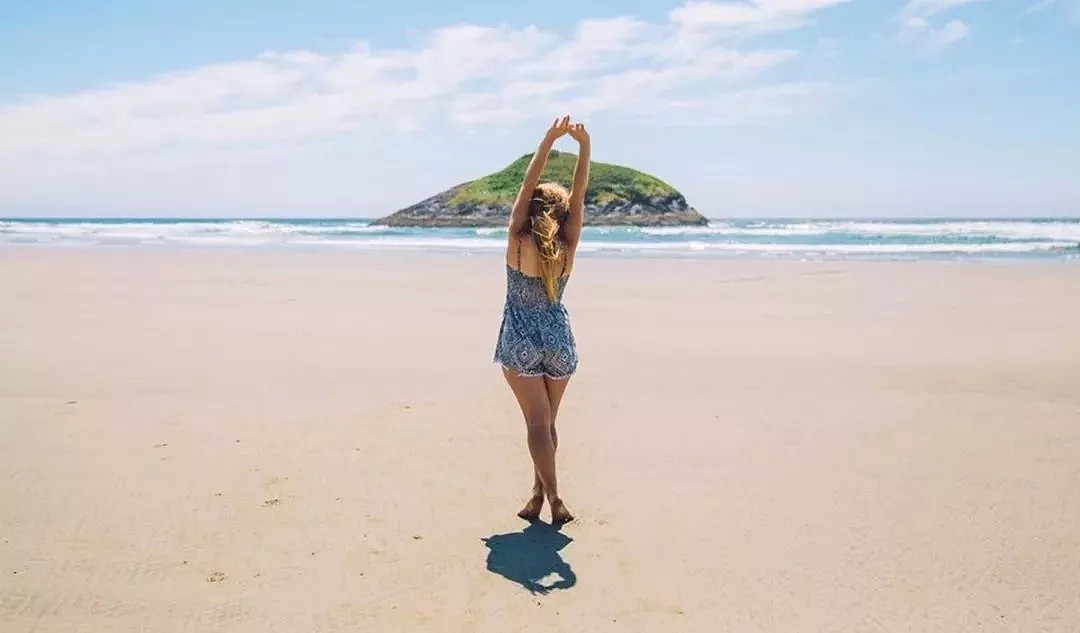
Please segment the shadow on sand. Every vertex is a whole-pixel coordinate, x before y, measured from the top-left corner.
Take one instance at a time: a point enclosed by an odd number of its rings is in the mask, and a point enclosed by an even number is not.
[[[569,564],[562,559],[558,552],[574,540],[560,532],[560,526],[535,521],[521,532],[498,534],[482,539],[489,550],[486,563],[488,570],[520,585],[534,594],[545,594],[558,589],[569,589],[575,585],[577,578]]]

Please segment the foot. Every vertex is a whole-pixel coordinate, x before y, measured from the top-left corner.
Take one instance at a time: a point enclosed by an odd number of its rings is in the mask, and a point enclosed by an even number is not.
[[[573,521],[574,517],[561,499],[555,499],[550,501],[550,505],[552,514],[552,522],[557,524],[566,523]]]
[[[534,494],[531,499],[525,504],[522,510],[517,513],[519,517],[530,522],[539,520],[541,510],[543,506],[544,500],[543,494]]]

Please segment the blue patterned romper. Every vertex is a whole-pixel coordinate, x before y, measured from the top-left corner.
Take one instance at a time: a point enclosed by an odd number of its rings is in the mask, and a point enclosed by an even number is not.
[[[568,278],[565,274],[565,264],[556,285],[557,301],[549,301],[541,278],[526,275],[520,271],[521,245],[519,241],[518,250],[518,270],[506,264],[507,278],[507,295],[494,356],[495,361],[516,374],[527,377],[546,376],[553,379],[567,379],[577,370],[578,356],[567,310],[561,302]]]

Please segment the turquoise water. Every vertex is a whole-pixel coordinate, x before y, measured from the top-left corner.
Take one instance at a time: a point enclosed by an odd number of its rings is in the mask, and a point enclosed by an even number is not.
[[[580,252],[592,255],[785,258],[804,259],[856,258],[886,259],[1027,258],[1080,260],[1080,218],[1068,219],[973,220],[969,219],[897,220],[846,219],[716,219],[705,227],[665,228],[585,228]],[[406,250],[465,252],[496,252],[505,247],[506,229],[421,229],[377,227],[362,219],[51,219],[15,218],[0,220],[0,246],[66,247],[193,248]]]

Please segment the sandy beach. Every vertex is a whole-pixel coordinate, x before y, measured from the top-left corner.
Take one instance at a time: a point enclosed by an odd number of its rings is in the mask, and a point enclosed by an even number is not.
[[[504,277],[499,256],[14,248],[0,251],[0,626],[4,633],[102,631],[767,631],[1072,632],[1080,625],[1080,267],[1069,263],[795,262],[581,258],[566,293],[582,360],[559,414],[561,491],[580,520],[557,531],[514,517],[532,482],[521,415],[491,356],[503,303]]]

